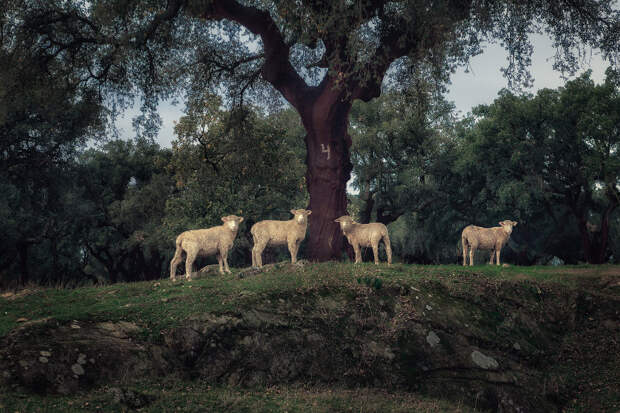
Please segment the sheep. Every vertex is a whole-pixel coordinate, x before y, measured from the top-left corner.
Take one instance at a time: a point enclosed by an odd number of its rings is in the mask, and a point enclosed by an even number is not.
[[[500,266],[500,254],[501,250],[508,240],[513,229],[517,222],[509,220],[499,222],[500,227],[485,228],[472,225],[467,226],[462,232],[463,260],[463,266],[467,266],[467,256],[469,248],[470,266],[474,265],[474,254],[477,249],[491,250],[491,255],[489,264],[493,264],[493,259],[496,255],[496,264]]]
[[[305,237],[306,233],[308,217],[312,212],[309,210],[299,209],[289,211],[294,215],[293,219],[285,221],[271,220],[265,220],[258,222],[252,226],[251,231],[253,238],[254,245],[252,249],[252,266],[256,268],[262,267],[262,253],[268,245],[287,245],[291,256],[291,262],[296,263],[299,246]]]
[[[340,224],[340,228],[350,244],[353,246],[355,254],[355,263],[362,263],[360,246],[365,247],[372,247],[374,256],[374,263],[379,264],[378,250],[378,246],[381,239],[383,239],[387,255],[387,261],[390,266],[392,262],[392,254],[390,241],[387,228],[383,223],[377,223],[361,224],[354,222],[350,216],[342,216],[333,221]]]
[[[234,215],[230,215],[220,218],[225,224],[205,229],[191,230],[181,233],[176,240],[176,249],[175,254],[170,264],[170,277],[174,282],[176,279],[176,269],[178,265],[182,260],[182,253],[186,252],[186,279],[191,281],[192,266],[195,259],[199,255],[204,256],[217,254],[219,265],[219,271],[222,275],[225,272],[230,273],[227,258],[228,252],[232,246],[240,224],[244,218]]]

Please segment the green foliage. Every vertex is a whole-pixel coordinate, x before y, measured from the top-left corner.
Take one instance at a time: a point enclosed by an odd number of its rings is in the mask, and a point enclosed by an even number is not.
[[[82,205],[81,214],[75,217],[81,221],[80,242],[83,250],[86,272],[99,281],[111,281],[148,279],[159,278],[168,264],[167,252],[169,235],[163,229],[162,222],[164,218],[166,201],[175,186],[166,169],[171,156],[170,150],[161,150],[158,145],[142,141],[136,143],[121,141],[112,141],[99,150],[90,149],[82,155],[78,166],[79,176],[76,183]]]
[[[52,279],[82,277],[79,266],[79,253],[71,248],[76,239],[73,232],[71,182],[74,177],[70,165],[76,155],[84,146],[87,139],[99,136],[105,121],[105,112],[95,89],[80,82],[79,77],[64,77],[66,68],[53,59],[48,59],[45,52],[34,45],[29,34],[18,31],[18,2],[10,1],[0,5],[0,188],[3,194],[0,201],[0,225],[3,229],[3,236],[0,242],[0,279],[3,284],[17,278],[23,283],[33,280],[48,281]]]
[[[402,211],[400,218],[389,226],[395,254],[406,262],[431,263],[460,262],[460,233],[466,225],[496,226],[504,218],[520,222],[503,254],[507,261],[522,264],[544,263],[556,256],[567,262],[605,262],[617,255],[617,227],[620,183],[619,146],[620,103],[614,72],[610,70],[606,82],[596,86],[587,74],[556,90],[540,90],[536,96],[519,95],[503,90],[493,104],[476,108],[472,116],[446,128],[434,130],[429,142],[437,149],[428,158],[404,157],[402,147],[392,145],[393,137],[388,137],[378,151],[372,144],[362,143],[360,152],[376,154],[370,163],[367,155],[354,157],[361,178],[368,176],[368,171],[384,168],[386,174],[400,184],[392,186],[399,197],[391,197],[390,211]],[[361,189],[359,196],[360,217],[375,205],[377,221],[390,217],[380,210],[383,195],[379,191],[373,198]],[[421,106],[407,99],[396,113],[406,115],[401,117],[387,112],[380,118],[402,124],[411,124],[410,113]],[[427,167],[424,176],[425,187],[418,185],[419,180],[398,178],[400,171],[414,170],[422,165]],[[406,130],[401,140],[422,151],[427,146],[416,143],[414,131]],[[381,130],[394,134],[392,123],[380,125]],[[356,135],[365,133],[364,127],[357,127]],[[432,106],[421,111],[429,117]],[[372,103],[364,110],[373,111]]]
[[[245,218],[230,259],[232,265],[250,263],[251,236],[248,231],[255,222],[265,219],[289,219],[291,209],[300,208],[308,204],[304,178],[303,151],[299,148],[304,134],[297,116],[291,110],[268,116],[264,116],[249,108],[227,111],[221,108],[221,99],[208,94],[205,98],[188,103],[187,115],[181,118],[176,128],[177,140],[173,142],[173,153],[170,166],[176,182],[176,191],[167,203],[165,225],[167,231],[176,234],[189,229],[204,228],[221,224],[220,217],[234,213]]]
[[[351,117],[351,134],[353,142],[351,150],[354,179],[353,185],[360,191],[359,219],[363,223],[367,223],[375,216],[377,221],[388,225],[406,212],[424,209],[434,200],[437,194],[438,179],[434,176],[451,147],[449,135],[453,127],[453,105],[443,99],[440,89],[428,79],[430,75],[424,72],[417,74],[414,86],[407,90],[389,92],[367,104],[357,102],[353,107]]]
[[[366,222],[374,217],[397,228],[396,252],[407,261],[440,262],[455,260],[453,240],[466,222],[492,225],[506,214],[532,225],[516,243],[531,246],[518,261],[529,264],[548,252],[602,262],[613,252],[618,258],[617,175],[617,73],[610,72],[606,84],[595,87],[586,77],[567,85],[565,90],[539,92],[536,108],[528,99],[504,93],[497,105],[486,108],[451,131],[450,106],[439,97],[450,70],[481,51],[482,40],[500,39],[512,55],[506,71],[511,79],[527,83],[526,65],[531,51],[527,34],[542,29],[557,41],[559,69],[573,70],[584,44],[594,45],[613,57],[618,51],[617,11],[609,0],[590,1],[587,8],[573,2],[502,1],[492,2],[441,1],[426,9],[413,0],[398,3],[258,1],[240,4],[230,1],[7,0],[0,4],[0,191],[0,223],[5,233],[0,243],[0,278],[3,285],[33,281],[68,285],[83,282],[147,279],[163,274],[174,237],[179,231],[218,224],[220,216],[233,212],[247,217],[232,262],[249,263],[248,228],[259,218],[287,219],[289,208],[307,204],[302,164],[306,131],[311,103],[332,99],[322,110],[342,114],[354,99],[367,101],[379,94],[383,80],[391,93],[367,106],[352,108],[353,158],[361,200],[354,207]],[[160,125],[156,110],[158,100],[182,94],[188,99],[187,114],[177,126],[178,139],[171,153],[148,144]],[[114,143],[86,151],[86,144],[114,134],[108,122],[139,95],[143,112],[134,123],[142,140],[134,144]],[[282,95],[305,117],[303,125],[293,110],[274,111],[282,106]],[[542,237],[534,233],[534,228],[544,228]],[[568,208],[569,194],[577,197]],[[580,237],[583,254],[575,247]]]
[[[461,174],[477,175],[479,192],[488,210],[496,217],[505,216],[514,218],[522,223],[518,233],[527,238],[537,238],[532,246],[538,251],[557,255],[570,262],[575,262],[579,259],[594,263],[605,262],[609,255],[607,248],[610,219],[614,219],[620,200],[620,160],[618,150],[620,143],[620,96],[618,87],[612,83],[613,73],[609,71],[606,83],[595,85],[588,73],[556,90],[541,90],[534,96],[516,96],[507,91],[502,91],[498,99],[491,105],[477,108],[474,114],[479,120],[464,135],[465,142],[463,156],[456,165]]]

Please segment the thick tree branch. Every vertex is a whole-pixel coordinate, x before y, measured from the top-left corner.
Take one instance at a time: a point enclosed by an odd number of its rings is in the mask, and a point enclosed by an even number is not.
[[[237,23],[243,26],[253,33],[261,37],[263,44],[265,59],[261,73],[263,78],[274,86],[298,111],[302,111],[303,98],[309,88],[305,82],[294,69],[289,60],[289,47],[285,42],[282,34],[268,12],[252,7],[240,5],[237,1],[225,0],[216,0],[199,13],[199,17],[217,20],[226,19]]]
[[[439,16],[416,14],[413,21],[408,21],[402,18],[391,20],[381,13],[385,21],[379,44],[368,64],[361,69],[360,73],[356,73],[351,76],[353,99],[360,99],[367,102],[373,98],[380,96],[382,82],[388,69],[393,62],[401,57],[424,54],[428,51],[439,50],[450,40],[450,36],[455,35],[453,30],[456,24],[468,18],[471,5],[471,0],[454,0],[453,15],[447,16]],[[402,27],[411,27],[404,32]]]
[[[181,8],[186,2],[186,0],[169,0],[166,9],[162,12],[157,14],[155,17],[143,32],[138,36],[136,36],[136,43],[140,44],[144,44],[153,36],[156,31],[162,24],[175,18],[178,14]]]

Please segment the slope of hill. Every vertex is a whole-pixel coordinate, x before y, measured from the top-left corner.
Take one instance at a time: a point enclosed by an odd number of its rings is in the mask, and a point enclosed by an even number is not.
[[[117,411],[119,407],[157,411],[200,411],[204,410],[253,411],[450,411],[491,410],[514,411],[617,411],[620,407],[620,266],[541,267],[481,267],[385,265],[309,264],[302,265],[276,264],[261,272],[246,269],[226,276],[206,274],[194,281],[173,283],[167,280],[66,290],[56,289],[26,290],[0,297],[0,366],[1,406],[9,411]]]

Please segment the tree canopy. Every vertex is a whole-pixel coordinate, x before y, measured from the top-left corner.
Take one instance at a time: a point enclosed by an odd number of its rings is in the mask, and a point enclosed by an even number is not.
[[[346,212],[346,183],[350,176],[348,117],[352,102],[357,99],[367,101],[380,95],[382,85],[387,81],[403,82],[411,68],[429,67],[435,78],[446,80],[451,70],[482,50],[485,41],[500,41],[511,54],[504,71],[509,78],[521,83],[529,80],[526,69],[532,49],[527,34],[543,32],[552,38],[557,51],[556,67],[571,72],[576,68],[585,47],[598,47],[610,62],[616,65],[620,46],[619,13],[612,0],[558,0],[496,1],[484,0],[400,1],[366,0],[354,1],[135,0],[61,1],[7,0],[2,7],[1,28],[3,54],[17,57],[26,49],[42,64],[42,70],[60,83],[70,82],[81,90],[76,97],[91,93],[113,113],[131,98],[142,95],[145,112],[154,114],[158,99],[174,95],[199,96],[206,91],[225,91],[230,103],[239,103],[252,98],[263,105],[270,101],[278,105],[277,92],[297,110],[306,131],[307,169],[306,178],[313,214],[310,221],[310,249],[313,259],[328,259],[338,255],[342,245],[342,237],[332,219]],[[145,116],[141,125],[147,133],[157,126],[157,116]]]
[[[557,231],[562,231],[564,225],[574,225],[580,234],[585,261],[599,263],[607,261],[607,247],[611,214],[618,208],[620,200],[620,106],[620,97],[616,73],[608,69],[606,82],[596,86],[588,73],[555,90],[543,89],[534,96],[516,96],[505,90],[492,105],[479,107],[473,113],[480,118],[469,136],[465,159],[469,166],[480,171],[479,165],[484,165],[483,174],[490,192],[496,195],[499,204],[521,210],[529,217],[542,212],[551,218]]]

